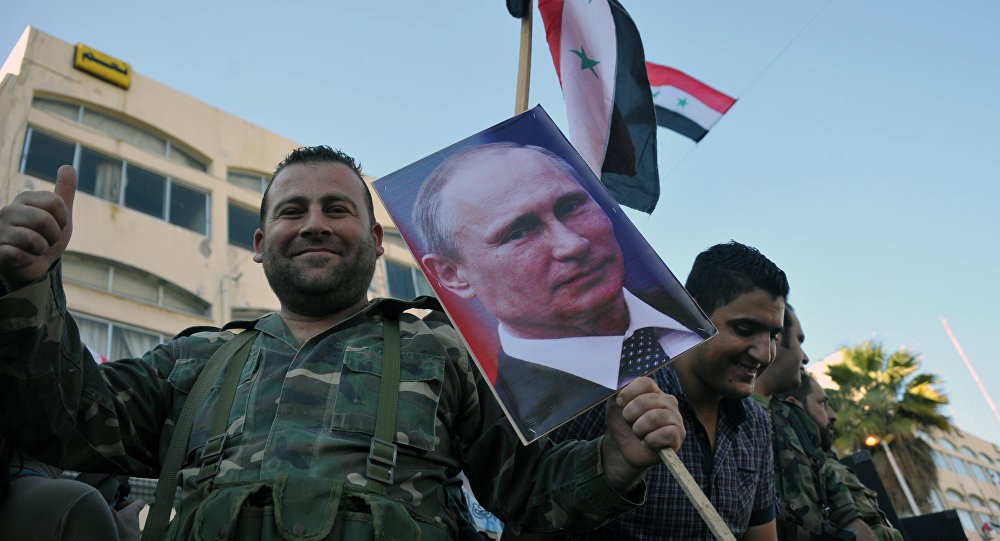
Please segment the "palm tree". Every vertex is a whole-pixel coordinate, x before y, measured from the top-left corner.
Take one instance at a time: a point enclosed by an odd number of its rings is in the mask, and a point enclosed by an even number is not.
[[[910,508],[882,447],[865,445],[870,435],[881,439],[888,445],[922,512],[929,512],[930,490],[937,484],[936,471],[929,445],[917,435],[935,428],[945,432],[954,431],[950,420],[938,410],[949,402],[939,387],[942,383],[936,374],[917,373],[920,367],[919,356],[903,348],[887,356],[881,344],[873,340],[844,349],[842,363],[828,366],[828,374],[839,388],[829,391],[831,405],[838,414],[836,448],[842,454],[868,449],[895,508],[900,512]]]

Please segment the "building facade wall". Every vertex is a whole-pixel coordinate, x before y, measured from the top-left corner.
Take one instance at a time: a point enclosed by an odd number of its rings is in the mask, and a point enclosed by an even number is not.
[[[7,204],[22,190],[52,190],[51,179],[24,169],[29,143],[37,150],[47,136],[76,146],[76,160],[85,150],[124,163],[121,192],[136,185],[142,169],[169,180],[164,206],[170,212],[171,198],[187,194],[207,194],[207,226],[199,232],[135,210],[131,205],[78,191],[74,208],[74,230],[64,268],[68,306],[74,314],[167,339],[191,325],[219,325],[235,317],[250,317],[278,309],[278,303],[265,280],[261,266],[252,261],[251,237],[240,247],[229,241],[229,211],[233,205],[256,214],[261,192],[227,180],[231,171],[259,176],[265,184],[274,166],[298,144],[133,71],[129,89],[118,87],[73,67],[74,46],[29,26],[0,70],[0,204]],[[376,197],[376,216],[387,230],[386,262],[380,259],[370,293],[380,296],[427,288],[406,247],[392,241],[398,234]],[[175,153],[192,157],[205,166],[203,170],[157,152],[97,124],[83,122],[84,115],[91,114],[136,126],[146,135],[167,141]],[[39,100],[82,106],[78,119],[41,106]],[[404,288],[387,277],[387,266],[401,265],[413,273]],[[107,357],[113,352],[103,344],[89,344]],[[54,179],[56,162],[48,174]]]
[[[955,433],[932,432],[923,438],[932,447],[937,468],[938,482],[932,504],[939,505],[941,509],[953,509],[957,511],[970,540],[979,540],[997,534],[995,524],[1000,524],[1000,448],[995,444],[959,430]],[[982,531],[984,522],[991,524],[986,534]]]

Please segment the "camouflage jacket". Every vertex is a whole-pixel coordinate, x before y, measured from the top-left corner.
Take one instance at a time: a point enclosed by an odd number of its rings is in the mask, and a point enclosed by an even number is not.
[[[800,407],[781,400],[773,399],[769,401],[760,397],[754,397],[769,407],[773,430],[772,442],[775,460],[775,486],[778,498],[777,528],[779,539],[801,541],[835,534],[860,515],[847,486],[838,480],[834,471],[826,463],[825,456],[818,447],[819,434],[816,425]]]
[[[882,541],[904,541],[901,532],[893,527],[884,513],[878,506],[878,497],[876,492],[863,484],[854,472],[846,465],[840,462],[833,453],[827,453],[827,463],[835,472],[837,476],[849,489],[863,521],[870,526],[877,538]]]
[[[448,319],[436,310],[422,319],[404,312],[400,317],[402,367],[395,441],[399,447],[394,484],[388,488],[388,496],[453,527],[454,514],[443,506],[445,481],[464,471],[481,503],[517,531],[522,526],[538,531],[590,529],[641,503],[643,486],[625,497],[616,492],[602,472],[599,440],[555,445],[545,440],[522,446]],[[156,477],[187,394],[208,358],[234,334],[228,331],[207,331],[173,339],[138,357],[96,365],[80,341],[76,325],[67,313],[58,264],[43,279],[0,297],[0,378],[0,429],[9,442],[41,459],[71,469]],[[411,303],[381,298],[300,346],[276,313],[255,322],[260,335],[255,339],[233,402],[221,471],[214,481],[221,483],[275,478],[280,473],[366,485],[366,461],[374,429],[381,375],[382,312]],[[222,375],[195,416],[182,475],[184,493],[194,493],[200,452],[206,441]]]

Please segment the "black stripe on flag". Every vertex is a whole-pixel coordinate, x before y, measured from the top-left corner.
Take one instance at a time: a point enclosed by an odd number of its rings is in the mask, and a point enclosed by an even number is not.
[[[655,111],[657,124],[662,127],[669,129],[698,142],[707,134],[708,130],[687,117],[658,105],[655,105]]]
[[[617,0],[607,0],[614,20],[617,43],[617,55],[614,109],[601,179],[604,184],[620,204],[648,213],[652,212],[658,200],[660,192],[656,147],[656,128],[651,88],[647,76],[643,49],[638,30],[630,17]]]

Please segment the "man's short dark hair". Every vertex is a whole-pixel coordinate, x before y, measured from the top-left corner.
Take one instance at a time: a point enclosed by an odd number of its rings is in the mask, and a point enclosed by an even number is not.
[[[460,254],[454,240],[455,217],[441,211],[441,199],[438,195],[452,178],[456,170],[476,160],[485,154],[518,149],[530,150],[546,157],[554,164],[565,171],[569,177],[582,184],[575,169],[561,157],[547,148],[511,142],[498,142],[473,146],[460,151],[447,158],[431,172],[421,186],[414,203],[412,214],[412,222],[417,228],[421,248],[426,253],[435,253],[460,263]]]
[[[730,303],[740,296],[759,288],[776,297],[787,299],[789,287],[785,273],[756,249],[731,240],[727,243],[714,245],[697,256],[684,286],[710,318],[715,310]]]
[[[782,330],[780,334],[780,345],[786,349],[790,347],[791,341],[790,331],[792,324],[792,317],[794,313],[794,309],[786,300],[783,322]]]
[[[787,397],[795,398],[803,408],[807,408],[807,402],[808,396],[813,392],[812,382],[814,378],[811,373],[805,370],[801,370],[801,377],[799,386],[794,390],[787,393],[777,395],[776,397],[782,399],[789,398]]]
[[[331,163],[340,163],[349,167],[356,175],[364,188],[366,197],[366,205],[370,219],[370,225],[375,225],[375,219],[373,201],[370,190],[361,173],[361,166],[350,156],[338,149],[334,149],[325,145],[300,147],[287,155],[277,166],[263,194],[260,209],[260,229],[263,230],[268,206],[268,195],[274,179],[280,171],[291,165],[298,164]]]

